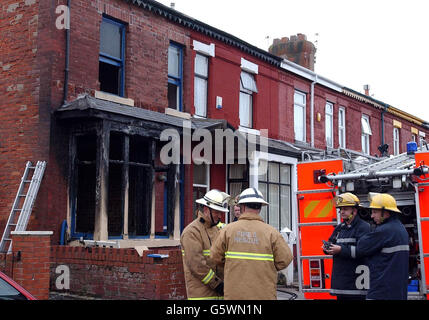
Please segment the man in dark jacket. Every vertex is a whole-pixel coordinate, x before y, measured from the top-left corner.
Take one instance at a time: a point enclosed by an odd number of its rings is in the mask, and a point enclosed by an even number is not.
[[[356,247],[352,247],[350,251],[350,255],[356,257],[367,257],[370,271],[370,288],[367,294],[367,299],[376,300],[407,300],[408,274],[409,252],[409,239],[407,231],[398,218],[397,214],[400,212],[396,205],[396,201],[390,194],[377,194],[372,197],[370,204],[371,216],[377,226],[374,231],[362,237],[358,242]]]
[[[325,254],[333,254],[333,265],[331,287],[330,294],[337,296],[337,300],[364,300],[366,296],[369,285],[369,270],[365,263],[364,259],[357,259],[348,254],[343,254],[349,252],[351,247],[355,245],[361,237],[370,232],[370,224],[360,219],[358,212],[360,205],[359,199],[353,193],[345,193],[340,195],[336,199],[336,206],[340,211],[341,217],[343,222],[336,227],[328,241],[334,245],[324,248]]]

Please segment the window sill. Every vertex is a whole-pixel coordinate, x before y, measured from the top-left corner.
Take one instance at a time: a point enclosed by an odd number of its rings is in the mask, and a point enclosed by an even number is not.
[[[182,118],[187,120],[191,119],[191,115],[188,113],[180,111],[170,108],[166,108],[165,110],[165,114],[168,115],[177,117]]]
[[[98,99],[109,101],[125,105],[132,106],[134,107],[134,100],[129,98],[125,98],[112,94],[100,91],[95,91],[94,97]]]
[[[117,243],[116,248],[124,248],[151,247],[151,248],[158,247],[175,247],[180,245],[180,239],[140,239],[116,240],[110,239],[107,241],[100,241],[100,243]],[[74,246],[85,246],[78,240],[74,240],[67,245]]]
[[[249,128],[241,126],[239,126],[238,130],[242,132],[254,135],[260,136],[261,134],[260,135],[260,130]]]

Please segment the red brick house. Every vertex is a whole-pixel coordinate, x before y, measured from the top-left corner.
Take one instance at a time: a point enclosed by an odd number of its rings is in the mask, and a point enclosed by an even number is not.
[[[2,98],[0,138],[0,230],[3,230],[26,161],[46,160],[48,164],[28,229],[53,231],[52,244],[56,246],[62,237],[69,246],[52,250],[52,260],[57,264],[81,265],[86,263],[97,266],[95,273],[117,263],[126,263],[129,272],[148,273],[153,267],[139,269],[138,262],[153,263],[146,255],[139,257],[128,249],[102,249],[110,252],[89,252],[82,244],[83,240],[114,241],[122,248],[161,248],[177,248],[181,231],[194,217],[194,200],[210,188],[222,189],[234,195],[247,186],[255,186],[263,191],[272,206],[263,214],[267,222],[280,229],[293,226],[296,183],[295,167],[298,161],[325,156],[342,150],[358,155],[362,153],[374,161],[380,145],[389,144],[389,153],[404,152],[406,141],[424,139],[429,127],[423,120],[323,77],[306,68],[258,48],[224,32],[151,0],[94,0],[84,1],[8,0],[1,3],[0,94]],[[159,139],[164,130],[175,129],[184,139],[186,123],[190,123],[190,133],[206,128],[214,137],[216,129],[232,129],[257,137],[268,129],[267,150],[260,144],[244,163],[183,164],[163,164],[159,155],[166,142]],[[184,297],[182,283],[179,294],[173,295],[174,286],[159,289],[158,279],[150,279],[148,287],[129,296],[134,297],[178,299]],[[115,298],[125,293],[107,294],[105,288],[88,289],[88,294]],[[172,250],[170,264],[180,269],[180,260]],[[66,11],[69,4],[70,28],[62,28]],[[257,169],[259,163],[267,163],[268,171],[265,175]],[[66,233],[61,234],[62,221],[67,221]],[[85,271],[74,269],[77,274],[85,275]],[[79,263],[72,263],[74,254]]]

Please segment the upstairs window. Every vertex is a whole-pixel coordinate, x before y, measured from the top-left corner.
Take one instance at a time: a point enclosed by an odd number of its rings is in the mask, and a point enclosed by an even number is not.
[[[182,101],[183,79],[183,50],[182,46],[171,42],[168,51],[168,107],[182,112]]]
[[[339,110],[338,126],[339,130],[338,135],[339,133],[339,148],[341,148],[345,149],[346,147],[346,142],[345,115],[345,109],[341,107]]]
[[[295,139],[296,141],[305,142],[306,138],[305,125],[306,121],[305,117],[306,113],[306,96],[305,94],[298,91],[295,91],[294,96],[294,131]]]
[[[327,101],[325,108],[325,133],[326,143],[327,147],[333,148],[333,110],[334,108],[332,103],[328,102]]]
[[[400,149],[399,134],[399,129],[395,127],[394,129],[393,127],[393,151],[394,155],[398,155],[400,152],[399,147]]]
[[[196,54],[195,61],[195,66],[194,73],[195,71],[194,86],[194,98],[195,114],[202,117],[207,117],[207,103],[208,81],[208,57],[200,54]]]
[[[253,94],[258,92],[255,80],[253,75],[249,73],[242,71],[240,78],[240,90],[239,111],[240,125],[248,128],[252,128],[253,124]]]
[[[370,153],[370,137],[372,133],[370,125],[369,117],[365,115],[362,115],[361,122],[361,128],[362,132],[361,134],[362,148],[362,152],[365,154],[369,155]]]
[[[125,55],[125,25],[106,17],[103,17],[100,28],[100,42],[99,65],[99,74],[100,90],[102,91],[120,96],[124,96],[124,70],[125,63],[124,59]]]

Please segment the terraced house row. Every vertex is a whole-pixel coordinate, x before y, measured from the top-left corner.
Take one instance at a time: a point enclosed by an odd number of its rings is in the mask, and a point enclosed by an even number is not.
[[[0,94],[2,107],[0,113],[0,230],[4,230],[26,161],[44,160],[48,163],[27,230],[52,230],[51,245],[75,246],[83,250],[85,241],[111,241],[121,248],[177,249],[181,231],[195,216],[195,201],[209,189],[218,188],[234,195],[251,185],[259,188],[271,205],[263,213],[264,219],[278,229],[293,228],[293,213],[296,209],[296,164],[301,161],[338,155],[366,163],[387,155],[405,152],[407,142],[414,140],[424,145],[429,126],[423,119],[314,73],[314,46],[301,34],[275,41],[268,52],[225,32],[152,0],[58,0],[5,0],[0,4]],[[176,130],[182,138],[190,126],[190,134],[205,128],[214,138],[217,130],[240,132],[246,137],[255,137],[256,147],[249,157],[242,159],[222,154],[223,163],[163,163],[159,155],[168,142],[160,138],[167,128]],[[153,288],[134,293],[136,297],[161,298],[161,293]],[[60,255],[66,260],[65,253],[72,255],[73,250],[58,248],[52,251],[52,262]],[[173,286],[169,286],[162,297],[181,298],[185,294],[173,295]],[[265,129],[268,133],[266,149],[261,138]],[[268,171],[259,171],[262,163],[267,165]],[[103,296],[101,290],[89,294]],[[105,257],[104,268],[110,260]],[[194,148],[199,141],[192,141]]]

